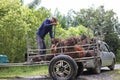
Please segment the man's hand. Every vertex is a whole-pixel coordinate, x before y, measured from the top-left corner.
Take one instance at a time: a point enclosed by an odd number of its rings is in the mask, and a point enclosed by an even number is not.
[[[51,24],[56,26],[57,24],[58,23],[53,23]]]
[[[51,38],[52,42],[54,39],[55,38]]]

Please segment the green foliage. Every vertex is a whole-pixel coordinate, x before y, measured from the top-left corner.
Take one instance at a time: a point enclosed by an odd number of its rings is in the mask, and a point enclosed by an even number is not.
[[[120,50],[117,50],[116,59],[117,62],[120,63]]]
[[[75,21],[77,21],[78,25],[81,24],[87,27],[89,27],[94,30],[96,27],[100,32],[104,33],[109,32],[109,33],[114,32],[115,27],[116,28],[118,28],[119,24],[118,26],[118,19],[116,15],[113,11],[114,10],[109,10],[105,11],[104,6],[101,6],[96,9],[92,7],[91,7],[87,9],[82,9],[78,12],[74,13],[76,14]]]
[[[5,11],[6,9],[5,15],[1,16],[0,27],[0,35],[1,39],[0,43],[1,41],[0,47],[1,45],[0,49],[1,47],[0,51],[1,50],[0,52],[6,54],[12,62],[16,60],[16,61],[24,56],[21,54],[24,54],[20,52],[24,51],[23,52],[26,50],[25,45],[26,45],[25,42],[25,35],[24,35],[27,29],[27,25],[24,20],[26,14],[24,13],[23,13],[26,9],[22,7],[19,6],[21,6],[18,0],[2,0],[1,3],[2,4],[4,5],[0,5],[0,9],[3,11]],[[4,13],[5,12],[1,13],[4,14]]]
[[[33,3],[32,1],[29,5],[28,3],[29,8],[36,8],[40,5],[41,1],[42,0],[33,0]]]
[[[21,6],[20,2],[18,1],[20,0],[1,0],[0,3],[1,4],[0,7],[0,19],[1,17],[0,24],[0,53],[5,54],[6,54],[11,62],[19,62],[24,60],[24,54],[26,53],[27,49],[26,42],[27,44],[28,38],[32,39],[36,39],[35,38],[36,31],[40,24],[41,24],[42,20],[49,16],[50,14],[49,10],[45,9],[46,8],[41,8],[37,11],[32,9],[29,9],[25,7]]]
[[[73,24],[77,25],[81,24],[93,30],[94,31],[96,31],[100,33],[101,34],[98,34],[103,36],[103,38],[108,44],[114,53],[115,52],[117,55],[117,50],[120,46],[118,41],[119,40],[118,35],[120,33],[119,29],[120,31],[120,24],[118,20],[118,18],[116,14],[113,10],[107,10],[107,12],[104,8],[104,6],[101,6],[95,9],[94,7],[91,7],[87,9],[82,9],[78,12],[72,12],[77,15],[74,17],[74,21],[75,23]],[[98,36],[100,37],[102,36]]]
[[[120,36],[120,24],[118,20],[118,18],[116,14],[113,10],[106,10],[105,11],[104,6],[100,6],[97,8],[91,7],[87,9],[81,9],[80,11],[76,12],[74,10],[70,10],[66,16],[63,17],[65,18],[61,17],[61,14],[59,12],[60,11],[56,11],[59,13],[57,13],[54,15],[60,15],[59,17],[57,18],[59,18],[60,17],[60,21],[60,25],[61,23],[63,28],[67,28],[70,26],[76,27],[77,26],[82,25],[88,28],[93,31],[95,36],[97,36],[101,38],[105,41],[107,42],[110,47],[110,49],[116,54],[120,54],[116,51],[119,50],[120,50],[120,43],[119,45],[120,41],[119,43],[120,40],[118,36],[119,34]],[[69,28],[68,31],[69,31],[70,29],[70,33],[68,32],[67,33],[67,34],[64,33],[63,35],[65,36],[71,34],[69,35],[75,35],[75,33],[78,34],[78,31],[73,29],[74,28]],[[84,32],[87,33],[87,31]],[[89,34],[89,31],[88,32]]]
[[[117,54],[117,51],[120,47],[119,39],[117,34],[115,33],[108,33],[110,34],[105,34],[105,42],[109,45],[111,50],[116,54]]]
[[[3,3],[6,5],[1,5],[0,8],[2,12],[1,13],[1,14],[5,14],[0,16],[1,17],[0,26],[0,38],[1,36],[0,43],[0,53],[6,54],[11,62],[20,62],[24,60],[24,54],[26,53],[27,49],[27,42],[31,44],[29,45],[36,46],[36,41],[35,43],[36,35],[35,37],[37,28],[40,26],[40,25],[44,19],[50,16],[50,11],[42,7],[38,10],[31,9],[21,6],[21,5],[18,0],[12,0],[5,3],[4,2],[6,1],[4,0],[0,2],[2,3],[0,4],[4,4]],[[72,36],[77,36],[85,32],[86,32],[87,29],[85,27],[81,26],[75,28],[71,27],[66,30],[62,28],[61,29],[62,23],[60,26],[59,24],[57,28],[56,26],[56,34],[55,32],[56,37],[62,38],[66,38]],[[46,42],[48,42],[47,40],[51,39],[48,37],[50,36],[46,36]],[[12,2],[14,2],[15,5],[12,7],[8,7],[11,6],[14,4]],[[50,42],[46,44],[49,47]],[[5,6],[6,8],[4,8]],[[5,9],[7,8],[7,10]]]
[[[41,0],[32,0],[32,2],[28,3],[25,5],[24,2],[26,0],[21,0],[21,4],[27,6],[31,9],[36,9],[38,6],[39,8],[39,6],[41,2]]]
[[[36,46],[36,41],[35,43],[36,36],[36,32],[40,25],[43,21],[44,19],[49,17],[51,15],[50,10],[45,9],[47,8],[42,7],[37,10],[32,9],[25,7],[22,6],[20,2],[24,1],[22,0],[0,0],[0,24],[0,53],[5,54],[7,55],[11,63],[12,62],[20,62],[24,60],[24,55],[27,51],[27,42],[31,44],[29,45]],[[111,49],[116,53],[118,53],[117,49],[118,50],[120,50],[120,44],[118,44],[120,40],[117,35],[118,35],[120,27],[119,29],[119,26],[118,19],[115,13],[111,10],[105,11],[103,6],[101,6],[96,9],[93,8],[93,7],[86,9],[82,9],[78,12],[73,11],[75,10],[70,10],[67,16],[63,15],[58,11],[56,9],[55,16],[57,17],[60,24],[55,27],[56,28],[54,32],[56,38],[61,38],[63,39],[72,36],[78,36],[82,34],[82,33],[87,34],[89,34],[92,38],[93,36],[93,30],[97,28],[98,31],[106,34],[105,37],[105,41],[109,44]],[[50,39],[48,35],[47,35],[45,40],[48,47],[50,47]],[[35,1],[39,1],[41,0],[37,0]]]
[[[87,30],[88,32],[88,29],[85,27],[81,25],[80,26],[74,27],[69,27],[67,30],[62,28],[59,26],[57,26],[56,30],[56,34],[55,34],[57,38],[64,38],[62,39],[67,38],[71,36],[81,36],[79,35],[84,34],[88,35]],[[93,37],[93,33],[92,30],[89,30],[89,35],[92,37]]]
[[[67,28],[68,27],[66,23],[67,20],[65,19],[67,19],[66,16],[61,14],[58,10],[59,9],[56,9],[54,14],[58,20],[62,28]]]

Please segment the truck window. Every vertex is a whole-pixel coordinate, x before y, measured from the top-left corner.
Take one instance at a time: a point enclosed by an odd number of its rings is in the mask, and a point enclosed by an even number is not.
[[[104,45],[106,44],[101,44],[100,49],[105,52],[109,52],[108,48]]]

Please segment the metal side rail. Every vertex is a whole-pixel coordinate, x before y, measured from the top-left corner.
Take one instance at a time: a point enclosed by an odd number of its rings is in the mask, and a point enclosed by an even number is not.
[[[42,65],[40,66],[44,65],[48,65],[50,61],[41,61],[39,62],[29,62],[17,63],[0,63],[0,67],[7,67],[20,66],[35,66]]]

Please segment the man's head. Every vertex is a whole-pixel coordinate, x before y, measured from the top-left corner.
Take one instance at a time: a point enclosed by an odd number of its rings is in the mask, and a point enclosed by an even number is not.
[[[52,23],[57,23],[57,19],[54,17],[52,17],[51,20]]]

